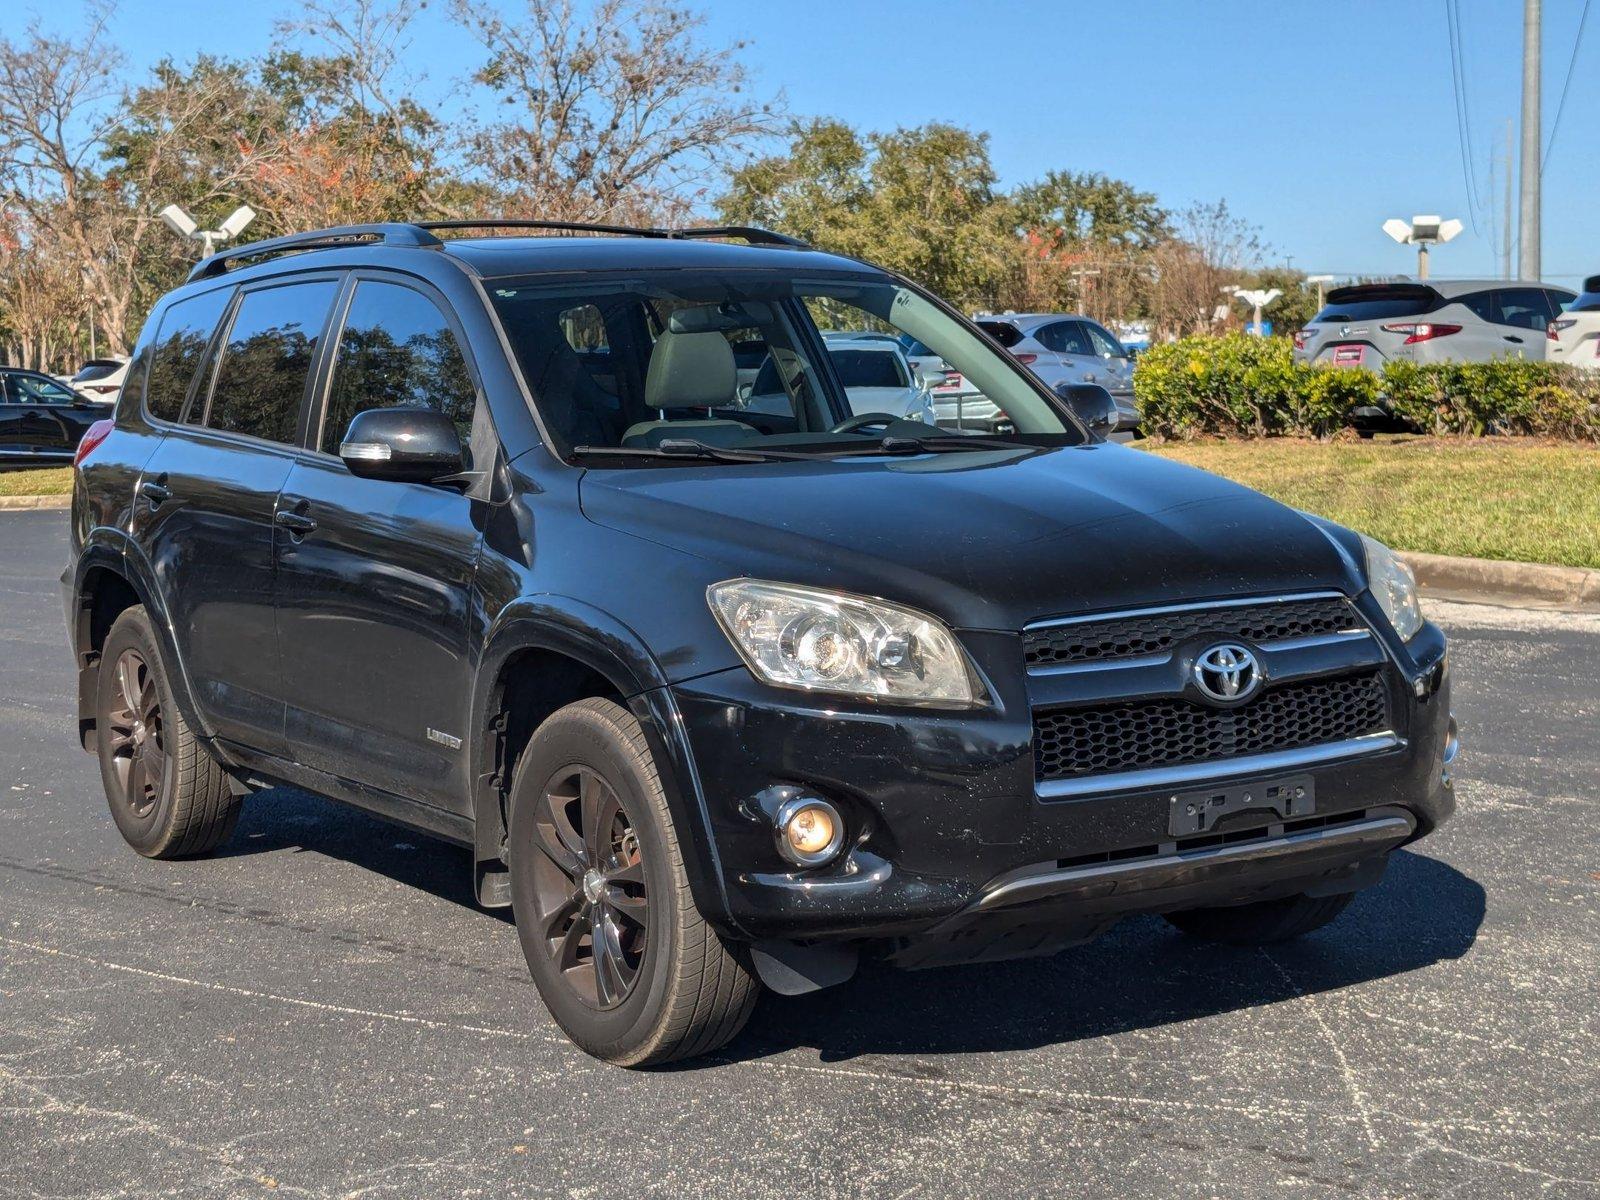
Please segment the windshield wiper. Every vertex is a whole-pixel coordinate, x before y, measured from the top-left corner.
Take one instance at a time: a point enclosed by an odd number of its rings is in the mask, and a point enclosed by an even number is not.
[[[697,460],[746,463],[811,459],[830,456],[814,452],[784,451],[773,449],[718,447],[693,439],[664,439],[657,447],[613,447],[589,445],[574,446],[570,454],[577,458],[622,458],[668,460]]]
[[[990,435],[941,434],[929,436],[886,436],[878,445],[878,453],[966,452],[993,449],[1019,449],[1038,450],[1048,448],[1036,444]]]

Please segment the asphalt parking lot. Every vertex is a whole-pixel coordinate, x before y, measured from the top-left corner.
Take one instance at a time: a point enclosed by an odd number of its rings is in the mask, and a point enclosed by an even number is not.
[[[145,862],[123,846],[106,812],[94,761],[76,749],[71,675],[55,581],[65,557],[64,513],[0,513],[0,1196],[471,1196],[1600,1196],[1600,618],[1438,604],[1432,614],[1450,631],[1464,738],[1456,822],[1396,858],[1384,882],[1320,935],[1270,952],[1205,948],[1146,918],[1055,959],[916,974],[871,968],[843,989],[762,1004],[748,1030],[716,1060],[646,1075],[600,1066],[563,1041],[528,982],[511,924],[472,905],[463,853],[305,794],[281,790],[253,798],[230,845],[208,861]]]

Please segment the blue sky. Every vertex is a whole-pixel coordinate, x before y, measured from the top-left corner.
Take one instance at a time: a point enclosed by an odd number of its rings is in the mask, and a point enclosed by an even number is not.
[[[1491,149],[1498,156],[1520,96],[1521,6],[1513,0],[1460,0],[1466,93],[1479,207],[1470,207],[1458,136],[1445,0],[1325,4],[1220,0],[1111,5],[1039,0],[700,0],[711,40],[743,39],[757,91],[782,91],[796,115],[836,115],[866,130],[944,120],[991,133],[993,158],[1005,184],[1024,181],[1052,168],[1105,171],[1157,193],[1170,208],[1220,197],[1261,228],[1277,262],[1340,275],[1410,271],[1414,252],[1391,242],[1378,229],[1385,218],[1435,212],[1463,219],[1467,232],[1434,254],[1435,275],[1496,273],[1501,200],[1487,191]],[[1581,46],[1564,116],[1545,174],[1544,275],[1568,283],[1600,270],[1593,203],[1600,187],[1600,16],[1595,16]],[[294,0],[271,0],[237,8],[214,0],[122,0],[113,28],[135,64],[197,51],[249,55],[268,44],[274,18],[289,11]],[[429,59],[418,93],[448,112],[447,79],[473,63],[473,45],[449,20],[446,0],[431,0],[411,57]],[[1545,0],[1545,127],[1549,136],[1584,0]]]

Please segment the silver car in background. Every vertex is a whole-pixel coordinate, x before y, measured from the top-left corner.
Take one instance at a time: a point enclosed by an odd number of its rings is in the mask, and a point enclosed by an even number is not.
[[[1140,417],[1134,391],[1132,358],[1115,335],[1093,320],[1076,314],[1007,314],[978,316],[975,323],[1052,389],[1079,383],[1098,384],[1109,392],[1117,408],[1116,432],[1129,432],[1137,428]]]
[[[1570,290],[1532,281],[1463,280],[1364,284],[1333,289],[1313,321],[1293,335],[1295,361],[1381,370],[1387,361],[1434,362],[1483,362],[1506,357],[1546,358],[1546,328],[1576,296]]]
[[[855,416],[877,413],[932,425],[936,416],[931,395],[909,363],[896,339],[872,334],[849,336],[832,333],[823,335],[829,359]],[[784,414],[792,412],[792,403],[781,381],[775,359],[768,357],[744,396],[743,406],[750,411]]]

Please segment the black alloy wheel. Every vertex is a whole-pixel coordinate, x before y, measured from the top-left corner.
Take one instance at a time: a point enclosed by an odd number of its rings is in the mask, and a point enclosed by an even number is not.
[[[632,993],[649,947],[649,902],[638,835],[615,790],[601,775],[587,767],[575,766],[553,779],[542,794],[533,825],[535,844],[543,856],[535,872],[539,929],[545,950],[563,981],[588,1005],[603,1010],[617,1007]]]
[[[160,800],[168,771],[168,755],[165,742],[160,694],[149,666],[138,650],[131,648],[124,650],[115,662],[115,705],[108,715],[108,751],[117,789],[112,798],[121,802],[133,818],[146,819]]]

